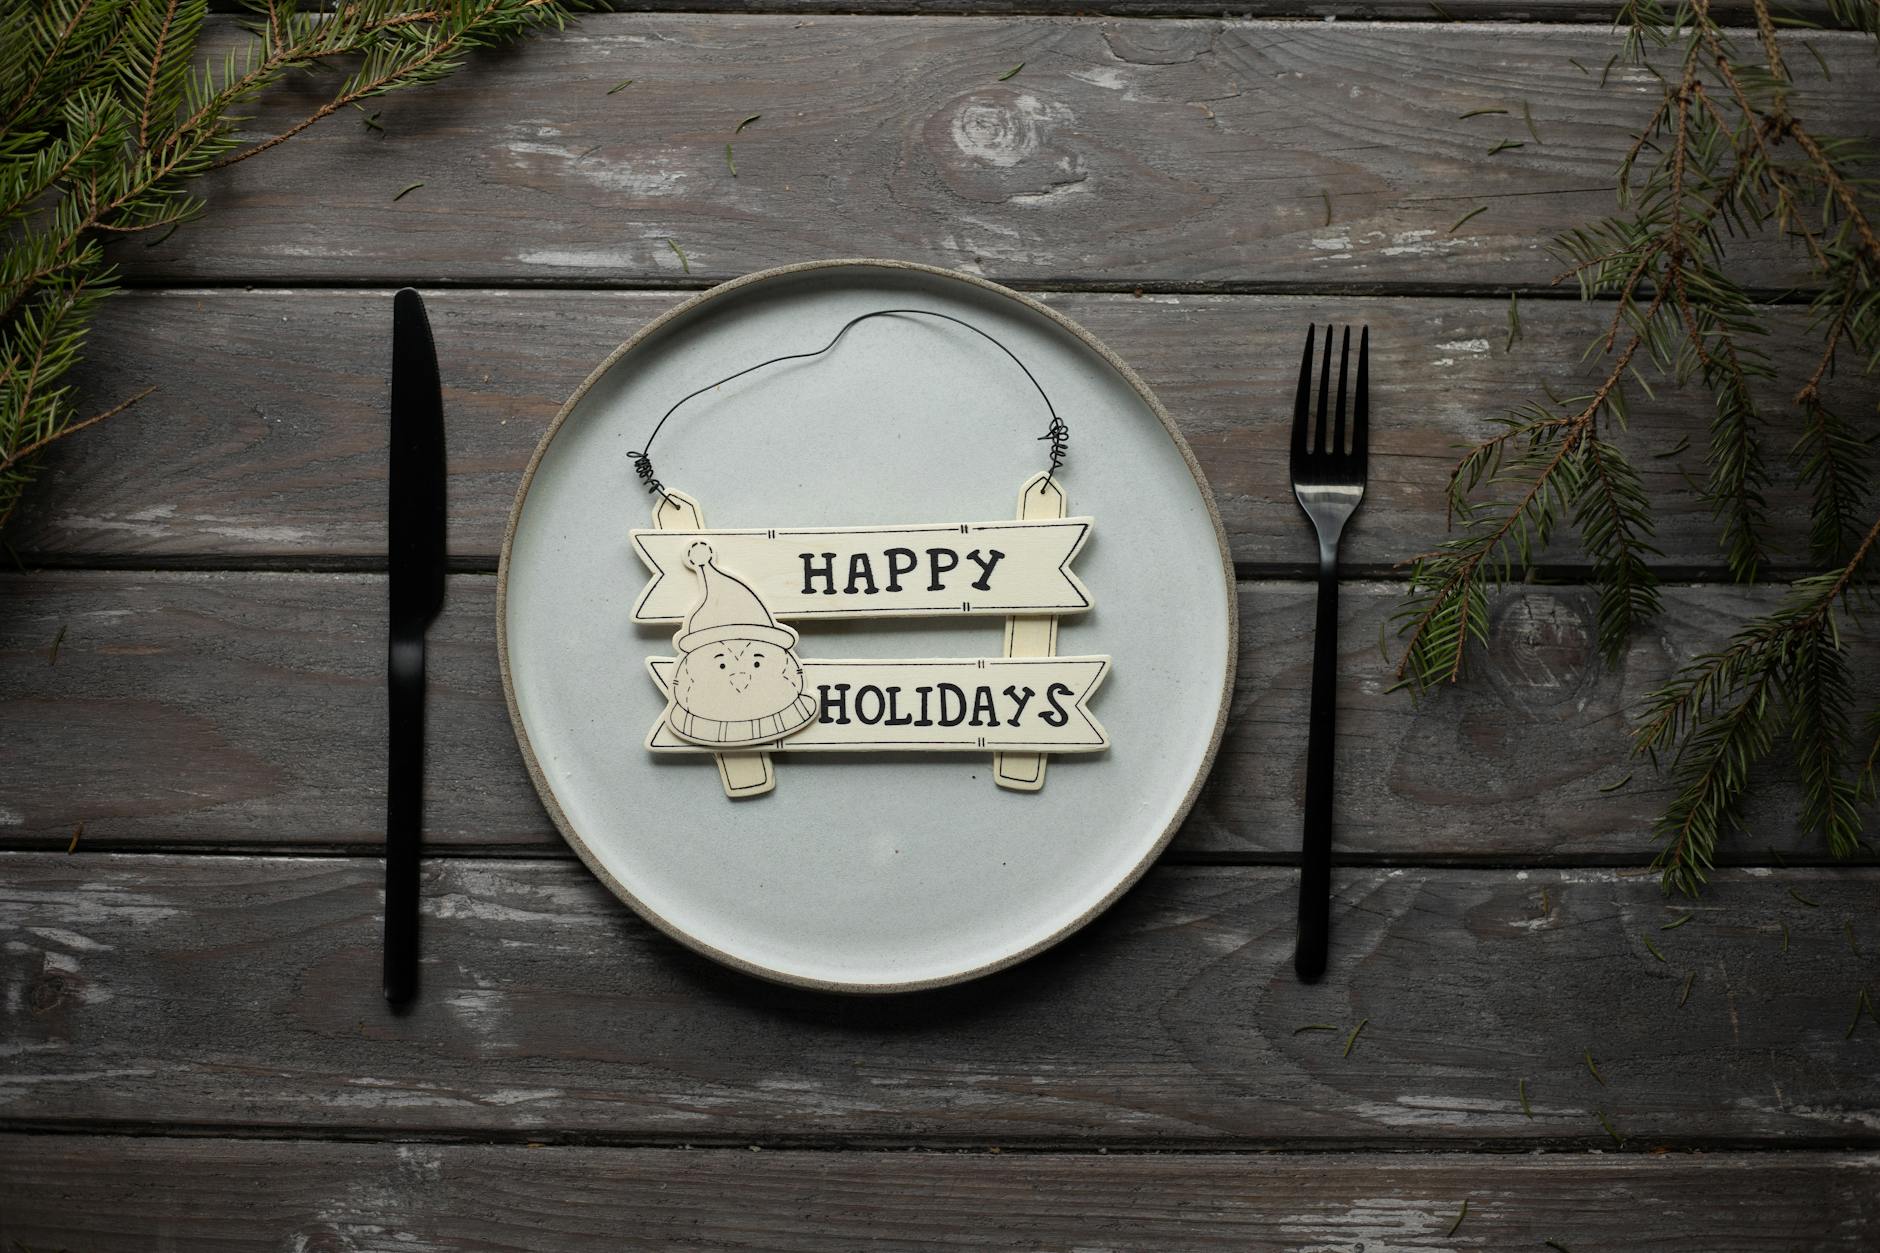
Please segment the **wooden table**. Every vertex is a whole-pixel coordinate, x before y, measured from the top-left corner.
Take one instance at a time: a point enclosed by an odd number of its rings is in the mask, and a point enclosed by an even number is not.
[[[1880,1241],[1880,1023],[1848,1027],[1880,952],[1875,867],[1835,867],[1796,829],[1793,781],[1771,771],[1708,896],[1667,900],[1645,867],[1665,785],[1627,754],[1626,710],[1775,591],[1728,587],[1692,473],[1704,444],[1705,398],[1665,390],[1630,438],[1659,506],[1666,613],[1613,667],[1598,662],[1578,551],[1550,553],[1553,580],[1499,598],[1495,639],[1467,684],[1417,704],[1392,693],[1377,642],[1403,589],[1395,562],[1440,536],[1450,449],[1510,403],[1584,379],[1579,353],[1606,316],[1551,289],[1550,235],[1611,208],[1614,164],[1657,83],[1609,60],[1608,7],[1563,0],[1445,0],[1444,6],[1316,0],[1309,12],[1409,22],[1210,20],[1199,0],[1114,0],[1113,10],[1196,20],[982,15],[1001,0],[860,0],[902,15],[829,16],[817,0],[760,0],[764,12],[608,14],[385,103],[379,132],[343,116],[209,182],[210,214],[157,246],[118,253],[134,288],[101,316],[83,386],[101,401],[160,384],[143,405],[65,446],[9,536],[29,573],[0,575],[0,1248],[26,1250],[851,1247],[1714,1250],[1871,1249]],[[1123,903],[1058,950],[981,983],[914,997],[849,1000],[759,984],[686,953],[625,910],[569,855],[530,788],[505,719],[493,645],[494,554],[521,467],[551,414],[596,359],[684,293],[759,267],[831,254],[901,257],[975,271],[1033,292],[1094,330],[1139,369],[1177,417],[1214,483],[1242,581],[1240,687],[1214,780],[1168,856]],[[454,576],[433,651],[425,995],[395,1018],[378,998],[388,292],[406,282],[427,290],[448,390]],[[1289,971],[1314,551],[1286,484],[1284,400],[1307,322],[1368,321],[1376,350],[1371,494],[1346,543],[1336,926],[1331,978],[1307,989]],[[1872,42],[1823,34],[1825,129],[1875,132]],[[1785,543],[1802,531],[1787,478],[1769,493]],[[1775,292],[1789,262],[1756,243],[1749,275]]]

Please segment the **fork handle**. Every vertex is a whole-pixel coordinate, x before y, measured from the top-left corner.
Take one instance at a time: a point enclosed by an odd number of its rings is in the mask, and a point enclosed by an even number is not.
[[[1321,539],[1307,762],[1295,970],[1302,982],[1313,983],[1322,977],[1327,963],[1330,903],[1330,859],[1332,834],[1338,619],[1337,540]]]

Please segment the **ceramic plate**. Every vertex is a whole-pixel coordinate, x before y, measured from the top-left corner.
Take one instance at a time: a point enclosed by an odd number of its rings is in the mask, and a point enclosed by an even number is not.
[[[590,376],[555,419],[524,476],[501,557],[498,612],[505,689],[519,742],[550,814],[588,866],[644,918],[693,948],[764,978],[843,991],[899,991],[959,981],[1009,965],[1060,940],[1107,906],[1147,868],[1188,812],[1219,741],[1234,669],[1234,585],[1218,515],[1189,451],[1141,380],[1088,334],[1039,302],[971,276],[894,262],[834,261],[768,270],[705,292],[646,326]],[[1038,378],[1072,432],[1062,482],[1073,514],[1096,519],[1075,570],[1094,595],[1094,611],[1060,620],[1059,655],[1110,655],[1113,669],[1090,706],[1112,737],[1107,753],[1054,756],[1040,793],[995,787],[988,754],[778,754],[774,793],[729,801],[707,756],[648,753],[642,742],[663,707],[643,659],[671,654],[671,628],[634,627],[629,614],[647,576],[627,538],[651,513],[630,458],[666,408],[686,393],[767,357],[818,348],[854,314],[893,307],[922,307],[967,320],[1005,342]],[[1045,465],[1045,410],[1023,374],[981,338],[938,320],[891,317],[859,323],[830,354],[757,372],[688,403],[655,446],[659,477],[699,500],[708,527],[846,526],[1012,518],[1022,484]],[[1001,656],[1002,618],[799,624],[804,656]]]

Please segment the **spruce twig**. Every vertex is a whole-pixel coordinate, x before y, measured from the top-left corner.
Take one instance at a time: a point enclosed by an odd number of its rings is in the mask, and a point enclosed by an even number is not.
[[[1630,424],[1633,395],[1649,397],[1656,377],[1703,386],[1713,402],[1700,491],[1711,507],[1727,564],[1739,579],[1753,579],[1769,562],[1765,491],[1784,446],[1810,496],[1809,553],[1821,572],[1797,581],[1779,610],[1748,620],[1726,648],[1696,659],[1644,702],[1634,747],[1668,774],[1674,796],[1654,825],[1665,887],[1694,893],[1704,885],[1757,762],[1785,746],[1803,782],[1802,826],[1844,857],[1860,848],[1864,806],[1880,797],[1880,709],[1857,719],[1846,633],[1874,597],[1873,415],[1844,414],[1827,394],[1837,361],[1865,374],[1880,366],[1880,182],[1868,144],[1820,133],[1797,112],[1797,87],[1768,0],[1750,0],[1756,26],[1749,37],[1719,26],[1708,1],[1629,0],[1619,8],[1625,59],[1657,75],[1663,86],[1618,167],[1619,212],[1554,240],[1583,298],[1605,300],[1613,313],[1590,352],[1603,360],[1600,381],[1582,396],[1529,403],[1496,420],[1497,429],[1465,450],[1449,474],[1448,539],[1409,560],[1409,592],[1398,612],[1398,684],[1415,692],[1459,678],[1472,645],[1487,642],[1490,591],[1529,574],[1543,551],[1573,529],[1591,564],[1600,652],[1618,658],[1632,630],[1658,612],[1652,503],[1636,469],[1610,436]],[[1787,237],[1809,272],[1815,340],[1788,405],[1791,434],[1781,441],[1760,394],[1780,376],[1761,313],[1730,265],[1737,240],[1761,232]],[[1880,36],[1880,4],[1831,0],[1837,19]]]
[[[157,244],[202,208],[189,185],[207,171],[254,157],[339,111],[392,91],[436,81],[453,72],[471,51],[564,23],[571,5],[561,0],[375,0],[304,12],[294,0],[255,0],[254,42],[206,63],[197,51],[208,11],[203,0],[5,0],[0,18],[0,232],[0,527],[11,517],[44,449],[137,403],[146,390],[86,418],[74,410],[67,374],[83,357],[92,316],[119,284],[101,237],[150,233]],[[330,99],[278,134],[244,148],[236,131],[259,97],[289,75],[330,66],[351,70]],[[361,108],[366,126],[384,129]]]

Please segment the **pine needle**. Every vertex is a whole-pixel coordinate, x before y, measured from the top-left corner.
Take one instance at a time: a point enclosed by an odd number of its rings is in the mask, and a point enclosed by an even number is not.
[[[1858,1027],[1863,1013],[1874,1018],[1876,1022],[1880,1024],[1880,1015],[1876,1015],[1867,991],[1863,988],[1858,994],[1853,1018],[1844,1034],[1844,1039],[1851,1038]]]
[[[1454,1236],[1467,1216],[1469,1203],[1466,1198],[1461,1202],[1461,1207],[1453,1223],[1446,1233],[1446,1238]]]
[[[632,85],[635,80],[631,78],[620,80],[620,81],[607,90],[606,95],[611,96]]]
[[[1645,948],[1656,958],[1659,962],[1668,964],[1665,957],[1652,940],[1648,933],[1642,936]]]
[[[1584,75],[1590,76],[1591,72],[1581,63],[1576,58],[1568,57],[1567,61]]]
[[[1458,115],[1458,120],[1467,120],[1478,116],[1508,114],[1507,108],[1492,107],[1477,109]]]
[[[1663,931],[1675,930],[1689,923],[1693,919],[1694,915],[1690,913],[1683,913],[1671,922],[1661,925],[1659,929]]]
[[[1552,1239],[1546,1239],[1543,1244],[1559,1253],[1573,1253],[1570,1249],[1562,1243]]]
[[[1536,128],[1528,101],[1524,99],[1521,103],[1521,111],[1525,125],[1532,138],[1537,145],[1543,143]]]
[[[1518,1092],[1522,1111],[1525,1117],[1531,1120],[1533,1116],[1527,1090],[1527,1083],[1524,1077],[1518,1080]]]
[[[397,202],[413,191],[425,186],[425,182],[420,181],[409,184],[396,193],[392,198],[392,202]]]
[[[1790,930],[1787,922],[1782,922],[1781,927],[1782,943],[1779,952],[1785,955],[1788,953],[1790,945]]]
[[[747,127],[761,119],[762,114],[752,114],[742,119],[737,125],[734,131],[734,135],[740,133]]]
[[[1624,787],[1633,778],[1632,773],[1628,772],[1620,779],[1612,783],[1601,786],[1598,790],[1601,793],[1608,793],[1616,791]]]
[[[1585,1065],[1592,1077],[1604,1087],[1607,1082],[1600,1073],[1589,1050],[1585,1049],[1583,1053]]]
[[[1819,908],[1818,902],[1812,900],[1802,895],[1799,891],[1792,887],[1788,888],[1788,894],[1799,903],[1811,909]]]
[[[682,270],[685,274],[690,274],[689,260],[683,249],[672,238],[667,238],[666,241],[670,249],[681,262]]]
[[[1295,1027],[1292,1034],[1296,1036],[1308,1032],[1334,1032],[1338,1029],[1334,1024],[1312,1023]]]
[[[67,632],[67,625],[62,623],[56,632],[49,651],[48,666],[56,666],[62,644]]]
[[[1322,189],[1320,194],[1324,203],[1325,213],[1323,225],[1329,227],[1333,222],[1333,215],[1332,200],[1328,191]]]
[[[81,821],[74,827],[67,850],[67,855],[72,855],[76,850],[85,828],[85,823]]]
[[[1665,459],[1678,456],[1690,447],[1690,440],[1688,435],[1681,437],[1675,446],[1666,451],[1652,454],[1654,459]]]
[[[1596,1107],[1596,1114],[1601,1125],[1617,1146],[1623,1147],[1625,1140],[1601,1107]]]
[[[1508,336],[1504,349],[1504,353],[1511,352],[1513,345],[1517,339],[1522,337],[1522,328],[1518,304],[1518,293],[1511,290],[1508,314]]]
[[[1487,155],[1493,156],[1505,150],[1525,148],[1525,142],[1503,140],[1487,151]]]
[[[1026,63],[1022,61],[998,77],[996,81],[1003,82],[1010,80],[1018,74],[1024,67]]]
[[[1490,206],[1480,205],[1459,218],[1449,227],[1448,234],[1453,235],[1463,225],[1476,216],[1487,211]]]
[[[1682,1008],[1688,999],[1696,977],[1696,971],[1692,970],[1687,976],[1677,1003],[1678,1008]]]
[[[1348,1058],[1360,1034],[1368,1023],[1368,1017],[1361,1020],[1352,1030],[1346,1041],[1341,1056]]]
[[[724,159],[732,177],[736,178],[738,176],[733,155],[733,145],[728,141],[724,147]]]
[[[1858,959],[1864,956],[1859,945],[1851,920],[1844,920],[1844,930],[1851,953]]]

